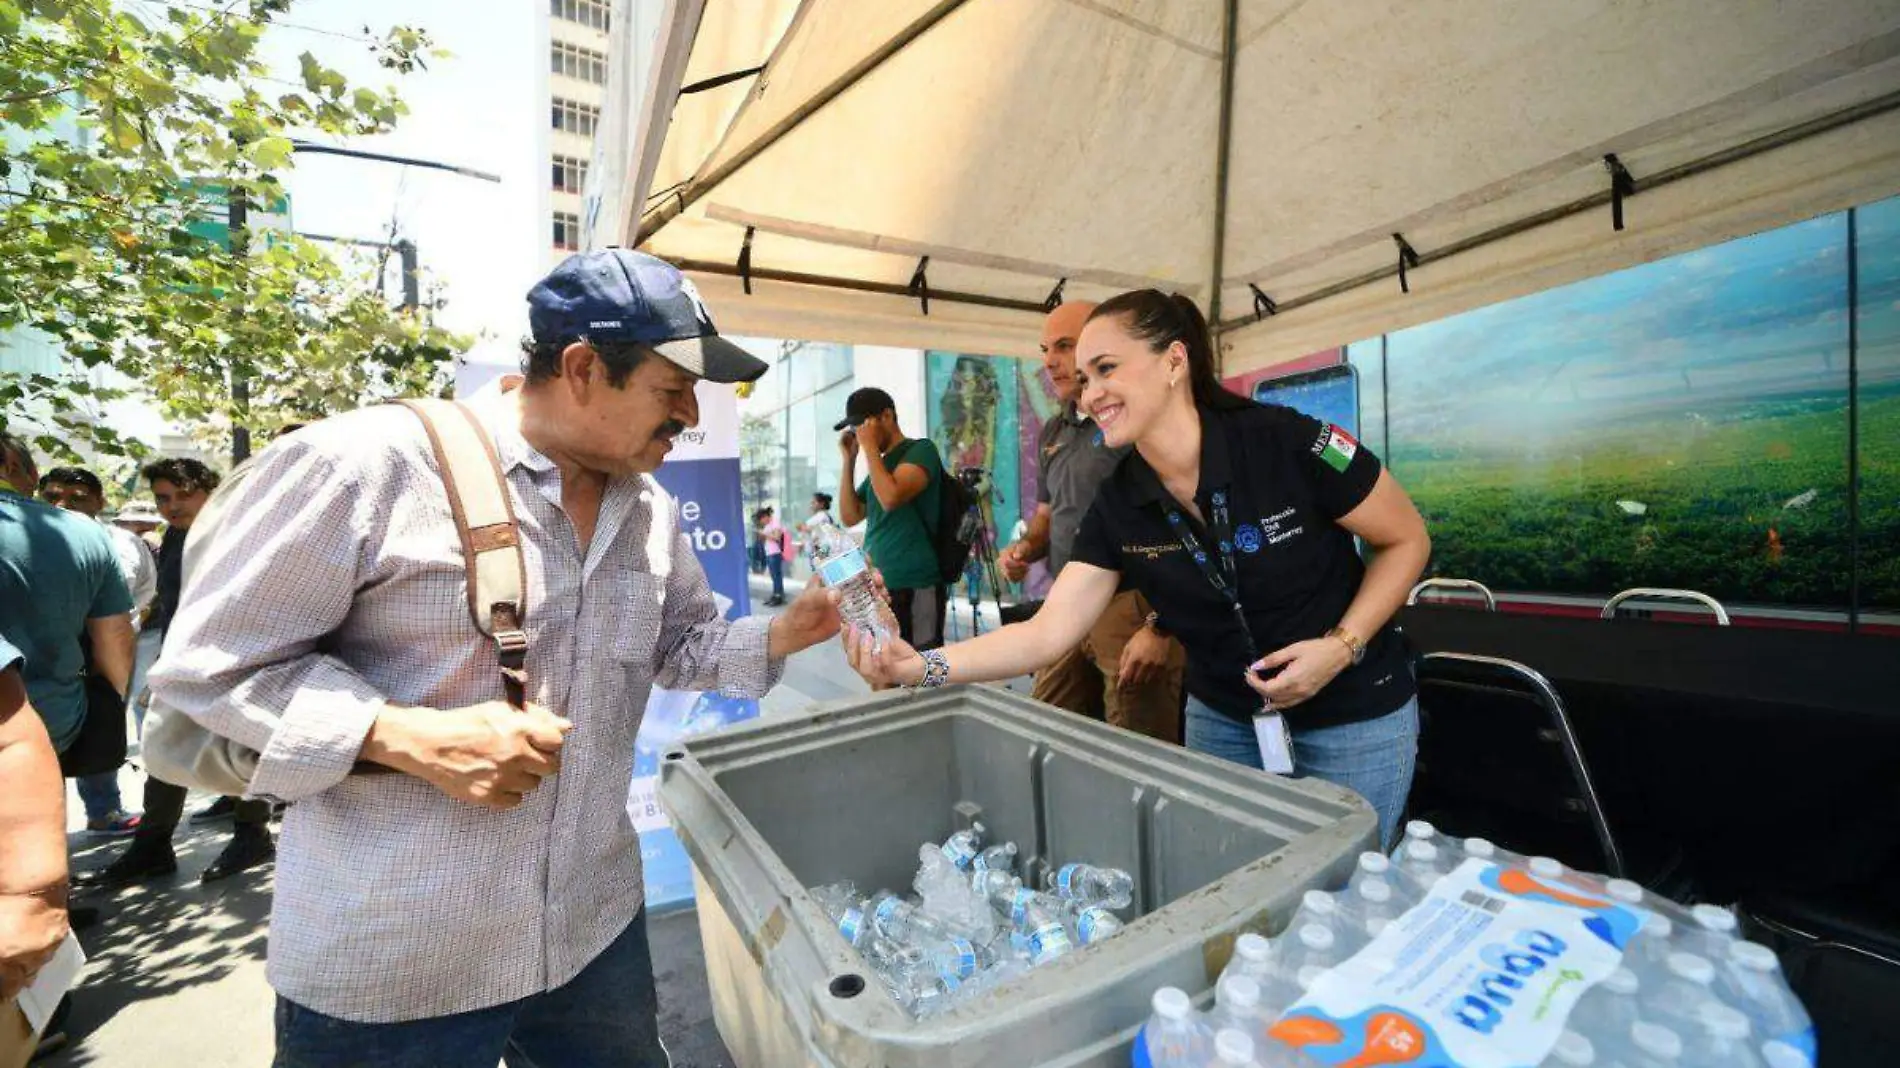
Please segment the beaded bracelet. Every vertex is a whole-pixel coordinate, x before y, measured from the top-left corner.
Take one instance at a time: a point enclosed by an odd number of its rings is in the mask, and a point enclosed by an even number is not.
[[[946,655],[939,649],[933,649],[921,653],[925,666],[924,674],[918,685],[922,689],[931,689],[941,687],[947,681],[950,670]]]

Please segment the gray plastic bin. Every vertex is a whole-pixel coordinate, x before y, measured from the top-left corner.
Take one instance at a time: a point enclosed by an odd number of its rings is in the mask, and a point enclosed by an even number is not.
[[[1343,884],[1359,852],[1373,847],[1377,817],[1360,797],[1328,783],[1278,779],[1065,713],[996,688],[962,686],[927,695],[885,694],[751,723],[685,742],[662,762],[661,799],[695,867],[699,917],[716,1024],[740,1068],[794,1066],[1123,1066],[1154,989],[1171,984],[1202,995],[1220,972],[1240,931],[1278,932],[1306,889]],[[944,837],[979,817],[997,840],[1015,840],[1033,874],[1072,859],[1111,865],[1136,873],[1136,920],[1112,938],[1072,953],[943,1015],[916,1022],[891,1000],[805,889],[849,878],[867,893],[883,887],[908,892],[920,842]]]

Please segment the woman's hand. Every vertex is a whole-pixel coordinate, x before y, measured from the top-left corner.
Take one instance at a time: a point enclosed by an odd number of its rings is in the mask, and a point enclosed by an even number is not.
[[[848,624],[844,629],[843,639],[847,659],[853,669],[876,691],[901,686],[913,686],[922,682],[925,666],[922,656],[893,632],[880,640],[871,633]]]
[[[1344,643],[1334,638],[1321,638],[1301,642],[1282,648],[1250,666],[1244,675],[1249,686],[1259,694],[1271,709],[1286,709],[1305,702],[1321,690],[1351,664],[1352,652]],[[1256,673],[1280,668],[1279,674],[1264,681]]]

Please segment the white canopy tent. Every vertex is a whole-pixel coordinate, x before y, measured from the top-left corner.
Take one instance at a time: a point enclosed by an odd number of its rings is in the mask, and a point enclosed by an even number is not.
[[[602,243],[637,245],[688,268],[729,332],[1031,355],[1044,302],[1151,286],[1188,293],[1214,312],[1228,371],[1242,370],[1900,192],[1900,0],[671,0]]]

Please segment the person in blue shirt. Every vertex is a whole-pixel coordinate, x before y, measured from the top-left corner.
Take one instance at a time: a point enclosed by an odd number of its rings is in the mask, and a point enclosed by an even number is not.
[[[108,534],[97,522],[33,499],[39,472],[30,451],[21,440],[0,433],[0,631],[25,657],[24,679],[28,695],[44,721],[56,751],[65,751],[78,737],[87,712],[86,682],[87,663],[81,642],[82,634],[91,641],[93,670],[103,676],[122,697],[127,691],[134,661],[136,634],[130,614],[134,605]]]

